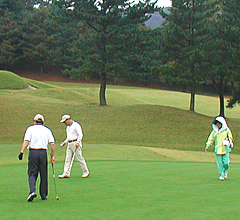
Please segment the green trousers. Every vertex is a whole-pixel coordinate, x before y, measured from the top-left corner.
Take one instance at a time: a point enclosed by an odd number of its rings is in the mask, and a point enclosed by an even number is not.
[[[223,155],[216,155],[216,159],[218,171],[220,175],[219,178],[225,178],[225,175],[229,167],[230,160],[229,155],[229,153],[227,153]]]

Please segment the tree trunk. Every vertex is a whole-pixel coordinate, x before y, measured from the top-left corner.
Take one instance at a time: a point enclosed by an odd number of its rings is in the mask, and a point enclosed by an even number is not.
[[[225,117],[224,108],[224,82],[223,84],[224,79],[224,75],[222,73],[220,78],[218,90],[219,95],[220,107],[220,111],[219,115]]]
[[[195,109],[195,96],[196,86],[194,85],[193,84],[191,88],[191,92],[190,107],[190,111],[194,111]]]
[[[105,97],[106,89],[106,67],[107,59],[106,61],[107,45],[106,35],[107,31],[107,25],[104,25],[103,28],[102,33],[104,33],[101,37],[101,57],[103,65],[101,68],[100,79],[100,89],[99,94],[100,102],[100,106],[105,106],[107,105],[106,100],[106,95]]]
[[[224,86],[225,88],[224,81],[224,74],[220,73],[217,73],[221,76],[220,77],[218,84],[215,79],[212,80],[214,87],[215,85],[216,91],[217,91],[219,96],[220,110],[219,115],[225,117],[224,106],[225,108],[224,103]]]
[[[225,117],[224,106],[224,95],[222,91],[219,93],[220,105],[220,111],[219,115]]]
[[[105,94],[106,88],[106,75],[105,73],[101,73],[100,78],[100,93],[99,91],[100,104],[101,106],[105,106],[107,105],[106,100]]]

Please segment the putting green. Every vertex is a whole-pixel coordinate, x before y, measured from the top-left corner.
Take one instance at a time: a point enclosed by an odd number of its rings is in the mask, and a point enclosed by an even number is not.
[[[1,209],[1,218],[6,219],[36,219],[34,218],[43,219],[84,219],[193,219],[218,218],[220,213],[225,213],[228,218],[238,218],[240,211],[238,207],[240,200],[238,196],[239,180],[239,164],[234,164],[230,167],[229,178],[225,181],[219,181],[215,163],[174,162],[120,161],[88,161],[88,165],[91,173],[90,178],[82,179],[79,165],[75,161],[70,179],[56,179],[58,194],[61,200],[56,200],[51,169],[49,165],[49,195],[48,200],[42,201],[39,196],[34,201],[30,203],[26,201],[28,190],[27,176],[26,171],[27,165],[20,162],[16,165],[2,166],[0,189],[1,196],[0,201]],[[61,174],[63,167],[63,163],[55,163],[55,170],[56,174]],[[219,202],[219,198],[224,198],[224,202]]]

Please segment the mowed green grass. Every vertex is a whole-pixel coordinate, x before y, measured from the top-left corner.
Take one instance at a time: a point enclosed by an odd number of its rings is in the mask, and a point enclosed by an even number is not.
[[[189,110],[190,98],[190,93],[172,91],[155,89],[134,87],[124,86],[118,86],[108,85],[106,94],[107,96],[107,101],[109,105],[119,106],[134,105],[155,105],[166,106],[180,109],[185,110]],[[202,114],[207,116],[216,117],[219,113],[219,100],[218,96],[209,96],[201,95],[197,94],[195,98],[195,113]],[[69,89],[73,90],[74,88],[75,92],[80,91],[93,98],[91,101],[98,103],[98,95],[99,85],[93,84],[66,83],[58,82],[47,82],[53,85],[58,86],[62,88]],[[232,109],[225,108],[226,117],[239,119],[240,106],[237,105]],[[230,97],[225,97],[225,104]]]
[[[219,181],[213,152],[203,153],[207,137],[211,129],[212,117],[218,114],[218,97],[197,96],[196,107],[196,112],[188,112],[189,94],[152,89],[131,87],[107,86],[107,98],[108,106],[104,107],[98,104],[98,93],[99,85],[89,84],[41,82],[25,79],[30,84],[39,89],[33,90],[0,90],[1,105],[0,112],[3,119],[0,122],[0,144],[1,152],[0,157],[1,173],[0,190],[1,194],[0,203],[2,209],[1,218],[18,219],[32,219],[37,217],[41,219],[74,219],[78,218],[89,219],[155,219],[218,218],[223,209],[229,218],[237,218],[239,214],[238,205],[240,201],[238,197],[239,167],[240,162],[238,145],[239,117],[239,106],[231,110],[226,110],[228,122],[236,138],[234,151],[231,156],[230,178],[223,182]],[[26,127],[32,124],[33,116],[38,113],[44,114],[46,120],[45,125],[51,128],[56,139],[56,156],[55,171],[56,175],[62,173],[66,148],[62,148],[58,145],[65,137],[65,126],[59,122],[62,115],[67,113],[81,123],[84,132],[83,153],[89,167],[91,174],[89,178],[82,180],[79,166],[75,161],[70,179],[56,179],[57,187],[60,200],[55,199],[54,189],[51,166],[49,166],[49,200],[41,201],[38,196],[32,203],[25,202],[28,193],[27,168],[27,151],[22,162],[17,160]]]
[[[215,97],[206,97],[205,105],[206,103],[205,113],[192,112],[182,108],[183,99],[186,104],[184,108],[187,108],[189,99],[187,98],[185,93],[175,93],[164,91],[163,95],[161,90],[127,87],[119,87],[109,86],[107,93],[107,98],[109,105],[104,107],[98,105],[98,86],[93,84],[59,83],[52,83],[53,88],[42,88],[34,90],[5,90],[0,92],[0,98],[2,102],[0,113],[7,116],[7,127],[5,120],[0,120],[0,126],[4,128],[0,135],[2,143],[8,144],[10,139],[12,143],[21,144],[26,127],[32,124],[32,119],[35,114],[40,113],[44,115],[46,120],[45,125],[52,129],[54,135],[58,144],[65,138],[65,126],[59,122],[63,114],[70,114],[74,120],[79,121],[83,127],[84,135],[84,143],[91,144],[104,144],[127,145],[141,146],[196,151],[202,151],[205,146],[206,139],[209,134],[213,117],[208,115],[214,111],[218,115],[218,110],[212,99],[218,99]],[[229,125],[232,130],[235,137],[238,136],[240,118],[235,118],[235,113],[231,117],[227,117]],[[160,103],[169,102],[173,96],[172,102],[176,107],[167,106]],[[156,92],[160,91],[157,102],[149,101],[153,97],[157,97]],[[145,104],[142,102],[144,93],[145,95]],[[240,141],[240,139],[236,138],[236,146]],[[129,95],[123,96],[122,94],[127,91]],[[233,111],[240,110],[237,105]],[[238,148],[234,152],[240,152]]]
[[[23,89],[28,87],[28,85],[26,81],[21,77],[9,71],[1,70],[0,71],[0,89]]]
[[[2,209],[1,214],[2,219],[87,219],[219,219],[225,219],[226,218],[237,219],[240,213],[239,207],[240,199],[238,195],[239,181],[239,165],[232,164],[229,179],[223,182],[217,180],[216,165],[212,163],[168,162],[124,161],[89,161],[88,164],[91,171],[90,177],[85,179],[81,178],[79,165],[75,162],[70,179],[56,179],[57,189],[60,200],[56,200],[55,195],[51,168],[49,165],[49,196],[47,201],[42,201],[39,196],[30,204],[26,200],[28,189],[26,173],[26,165],[21,162],[14,165],[2,166],[0,189],[1,194],[0,203]],[[63,163],[55,163],[55,172],[58,174],[62,172]]]

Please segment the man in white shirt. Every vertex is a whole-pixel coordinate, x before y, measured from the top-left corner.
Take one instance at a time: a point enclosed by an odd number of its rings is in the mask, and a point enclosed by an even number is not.
[[[27,147],[29,149],[28,166],[28,170],[29,182],[30,192],[27,201],[30,202],[37,196],[36,191],[36,183],[39,172],[40,174],[40,185],[39,189],[42,200],[46,200],[48,193],[48,184],[47,161],[47,147],[49,143],[51,146],[51,163],[54,163],[54,157],[55,149],[54,138],[51,130],[43,125],[44,121],[44,117],[40,114],[37,114],[34,118],[34,124],[28,127],[26,130],[21,150],[19,156],[18,155],[19,160],[22,160],[24,151]]]
[[[70,115],[63,115],[62,118],[61,123],[65,123],[67,125],[66,129],[67,137],[60,145],[61,146],[65,146],[63,145],[68,144],[66,152],[66,156],[63,175],[62,174],[57,177],[62,178],[69,178],[71,170],[74,157],[76,154],[76,158],[82,170],[82,178],[87,178],[89,175],[89,170],[88,170],[86,162],[82,155],[82,142],[83,134],[82,129],[79,123],[71,119]]]

